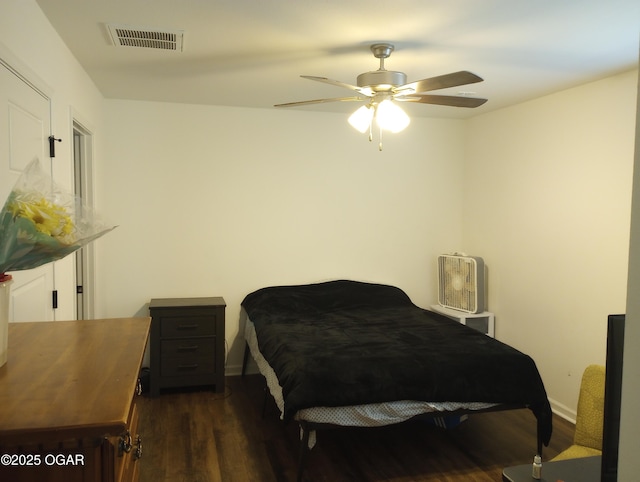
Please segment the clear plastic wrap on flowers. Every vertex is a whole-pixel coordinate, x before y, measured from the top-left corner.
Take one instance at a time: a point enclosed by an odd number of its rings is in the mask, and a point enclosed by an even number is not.
[[[8,197],[0,214],[0,274],[10,271],[31,269],[64,257],[115,228],[100,221],[91,209],[83,205],[79,198],[59,188],[41,167],[38,160],[34,160],[25,168]]]

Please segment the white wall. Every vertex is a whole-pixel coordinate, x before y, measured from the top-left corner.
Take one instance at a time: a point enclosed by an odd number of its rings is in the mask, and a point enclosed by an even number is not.
[[[463,143],[465,132],[463,121],[415,119],[404,133],[386,136],[383,152],[347,124],[345,115],[302,112],[109,100],[105,101],[105,160],[97,187],[104,197],[105,215],[121,226],[103,239],[104,250],[98,266],[102,287],[98,312],[103,316],[147,315],[147,302],[157,297],[223,296],[227,303],[227,339],[231,349],[226,372],[238,373],[244,340],[237,338],[240,302],[247,293],[267,285],[314,282],[328,279],[345,278],[395,284],[404,288],[416,303],[426,306],[437,298],[435,262],[438,253],[458,249],[461,236]]]
[[[635,158],[633,178],[633,194],[631,218],[631,228],[629,254],[629,269],[625,331],[625,341],[623,367],[623,376],[622,399],[620,427],[620,446],[618,468],[618,481],[637,480],[640,463],[637,454],[638,433],[640,433],[640,376],[640,352],[637,348],[640,337],[640,297],[636,296],[640,289],[640,85],[639,83],[636,116],[635,141]]]
[[[474,118],[469,123],[468,153],[465,168],[464,238],[466,250],[484,257],[489,269],[489,310],[496,312],[496,337],[532,356],[541,372],[554,408],[570,418],[574,418],[580,378],[587,364],[605,362],[607,314],[625,312],[637,73],[633,71]]]
[[[72,163],[72,132],[73,119],[81,120],[92,130],[97,133],[101,132],[102,110],[102,96],[33,0],[2,0],[0,7],[0,56],[50,95],[52,107],[51,129],[56,138],[61,138],[62,142],[56,144],[56,157],[54,163],[54,178],[59,184],[71,189],[73,176]],[[56,319],[75,319],[75,288],[73,283],[74,273],[74,257],[70,256],[55,264],[56,289],[58,290],[59,308],[56,312]],[[100,135],[96,134],[96,144],[100,143]],[[98,251],[101,239],[94,243]]]

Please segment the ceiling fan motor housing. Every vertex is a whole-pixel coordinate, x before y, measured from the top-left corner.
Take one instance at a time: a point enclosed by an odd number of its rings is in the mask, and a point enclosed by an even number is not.
[[[402,72],[382,70],[377,70],[360,74],[357,78],[357,83],[358,87],[370,87],[375,92],[390,91],[392,87],[395,87],[406,84],[407,75]]]
[[[414,95],[430,91],[459,86],[482,81],[483,79],[468,71],[461,71],[408,83],[406,74],[402,72],[385,70],[384,62],[394,50],[394,46],[389,43],[376,43],[369,47],[376,58],[380,60],[380,68],[375,71],[366,72],[357,76],[357,86],[351,85],[324,77],[302,75],[301,77],[356,91],[361,97],[347,97],[324,99],[319,99],[281,104],[276,104],[276,107],[285,107],[339,101],[358,101],[367,100],[369,108],[381,105],[387,100],[410,101],[425,104],[431,104],[461,107],[477,107],[485,103],[487,99],[446,95]]]

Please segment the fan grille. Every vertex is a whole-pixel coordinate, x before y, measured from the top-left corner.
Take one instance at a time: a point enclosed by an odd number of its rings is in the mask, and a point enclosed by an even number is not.
[[[482,258],[477,257],[453,255],[440,255],[438,259],[438,302],[442,306],[470,313],[484,312],[484,263]]]

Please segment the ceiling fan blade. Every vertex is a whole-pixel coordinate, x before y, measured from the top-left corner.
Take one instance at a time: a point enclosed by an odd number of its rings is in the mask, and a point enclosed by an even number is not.
[[[288,107],[306,105],[312,104],[333,102],[340,101],[346,102],[353,101],[363,101],[367,99],[360,97],[342,97],[340,98],[328,98],[311,100],[294,102],[279,104],[274,105],[274,107]]]
[[[370,97],[374,94],[369,87],[360,87],[349,84],[324,77],[301,75],[301,77],[307,79],[325,83],[332,85],[349,89]]]
[[[408,83],[394,89],[395,94],[408,95],[414,93],[419,93],[470,84],[483,81],[482,78],[468,71],[461,71]]]
[[[413,95],[405,97],[396,97],[395,100],[402,101],[441,105],[459,107],[475,108],[480,106],[487,102],[487,99],[461,96],[419,95]]]

